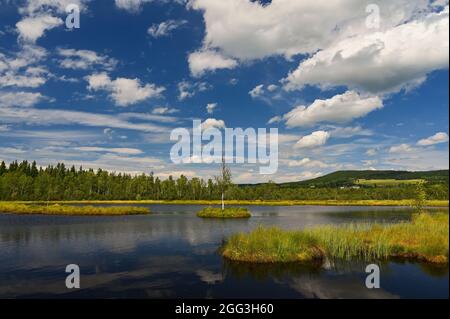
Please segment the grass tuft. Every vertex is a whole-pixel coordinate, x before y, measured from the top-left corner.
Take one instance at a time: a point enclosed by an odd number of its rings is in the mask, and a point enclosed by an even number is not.
[[[94,216],[110,216],[129,215],[148,214],[150,213],[149,209],[144,207],[124,206],[112,206],[108,207],[92,206],[71,206],[55,204],[53,205],[30,205],[14,203],[0,202],[0,213],[30,214],[55,215],[71,215]]]
[[[341,259],[380,260],[394,257],[417,260],[433,263],[448,263],[449,239],[449,215],[444,213],[430,214],[414,214],[412,221],[403,223],[386,225],[374,224],[351,224],[344,226],[325,226],[299,231],[285,231],[278,228],[259,227],[247,235],[242,233],[231,236],[222,248],[222,253],[225,258],[236,261],[262,263],[311,262],[328,259]]]
[[[235,207],[229,207],[224,209],[211,207],[206,207],[197,213],[197,216],[203,218],[250,218],[251,216],[247,208]]]

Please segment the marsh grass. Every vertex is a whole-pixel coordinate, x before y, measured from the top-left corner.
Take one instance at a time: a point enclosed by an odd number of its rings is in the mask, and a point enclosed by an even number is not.
[[[403,258],[423,261],[433,263],[448,263],[449,231],[449,215],[444,213],[431,214],[421,213],[413,216],[412,221],[403,223],[386,225],[374,224],[351,224],[343,226],[328,226],[318,227],[301,231],[286,231],[276,228],[259,227],[251,233],[245,234],[238,234],[231,236],[222,249],[222,253],[225,258],[237,261],[261,263],[311,262],[324,261],[328,259],[335,259],[348,260],[352,259],[363,260],[381,260],[391,258]]]
[[[31,205],[14,203],[0,202],[0,213],[30,214],[55,215],[71,215],[94,216],[110,216],[129,215],[148,214],[150,213],[149,209],[144,207],[122,206],[112,206],[108,207],[92,206],[72,206],[55,204],[51,205]]]
[[[247,208],[235,207],[228,207],[223,210],[221,208],[207,207],[197,213],[197,216],[203,218],[250,218],[251,216]]]

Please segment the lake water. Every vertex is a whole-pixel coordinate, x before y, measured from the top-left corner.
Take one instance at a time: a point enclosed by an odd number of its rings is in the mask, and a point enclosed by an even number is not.
[[[297,229],[318,224],[336,224],[352,222],[397,222],[411,219],[411,211],[405,208],[343,207],[304,206],[298,207],[272,207],[250,206],[253,217],[247,220],[208,220],[197,218],[194,214],[203,207],[192,205],[149,205],[153,214],[145,216],[95,217],[49,216],[27,216],[0,214],[0,298],[449,298],[449,266],[439,267],[419,263],[399,262],[387,262],[379,263],[381,270],[381,289],[367,289],[365,285],[365,264],[358,262],[328,265],[318,269],[299,265],[269,266],[230,263],[223,260],[217,251],[223,241],[231,234],[241,231],[249,231],[260,225],[276,225],[286,229]],[[65,267],[69,264],[78,264],[81,270],[81,289],[70,290],[65,287]]]

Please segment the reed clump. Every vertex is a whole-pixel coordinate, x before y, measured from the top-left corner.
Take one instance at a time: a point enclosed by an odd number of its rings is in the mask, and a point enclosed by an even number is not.
[[[225,258],[236,261],[262,263],[311,262],[323,261],[327,259],[340,259],[381,260],[395,257],[434,263],[448,263],[449,239],[449,216],[445,213],[437,213],[433,214],[423,213],[414,215],[410,222],[384,225],[378,224],[351,224],[343,226],[326,226],[298,231],[285,231],[278,228],[259,227],[251,233],[245,234],[241,233],[231,236],[222,248],[222,253]]]
[[[197,216],[203,218],[249,218],[252,216],[251,215],[247,208],[237,207],[228,207],[222,210],[221,208],[210,207],[206,207],[197,213]]]
[[[29,214],[56,215],[69,215],[92,216],[112,216],[129,215],[150,214],[149,208],[132,206],[110,206],[106,207],[85,205],[87,206],[74,206],[54,204],[52,205],[34,205],[0,202],[0,213]]]

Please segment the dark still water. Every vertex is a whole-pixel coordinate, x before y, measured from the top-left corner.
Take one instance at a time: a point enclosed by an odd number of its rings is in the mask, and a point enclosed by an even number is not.
[[[245,265],[225,262],[217,252],[223,240],[233,233],[252,230],[258,225],[277,225],[283,228],[296,229],[319,224],[335,224],[351,222],[395,222],[411,219],[411,210],[396,208],[332,207],[305,206],[301,207],[250,207],[253,217],[248,220],[204,220],[194,216],[201,206],[169,205],[149,205],[153,214],[148,216],[100,217],[28,216],[0,214],[0,298],[449,298],[448,267],[434,267],[422,264],[389,262],[380,264],[381,272],[381,289],[367,289],[365,285],[365,264],[351,263],[313,268],[298,265],[270,266]],[[78,264],[81,270],[81,289],[70,290],[65,287],[65,267],[69,264]]]

